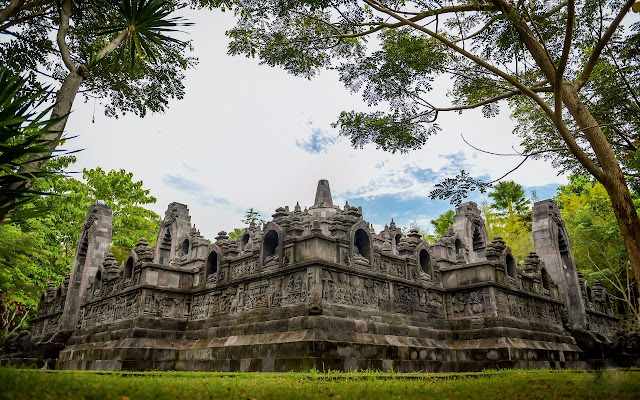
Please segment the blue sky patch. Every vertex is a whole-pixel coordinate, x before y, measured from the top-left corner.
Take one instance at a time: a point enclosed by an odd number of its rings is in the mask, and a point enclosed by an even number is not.
[[[314,154],[318,154],[322,152],[326,153],[328,148],[337,142],[337,138],[333,135],[322,129],[314,127],[311,121],[306,124],[311,130],[311,135],[305,138],[300,139],[296,139],[296,147],[308,153]]]

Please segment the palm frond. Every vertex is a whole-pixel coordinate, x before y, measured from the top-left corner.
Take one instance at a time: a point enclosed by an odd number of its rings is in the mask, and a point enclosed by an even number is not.
[[[183,44],[185,42],[165,34],[181,31],[176,27],[193,25],[181,17],[168,17],[175,10],[175,6],[170,2],[165,0],[122,0],[118,7],[118,19],[97,33],[101,35],[116,34],[128,29],[126,44],[131,64],[137,60],[147,59],[153,62],[157,59],[159,52],[170,51],[169,44]]]

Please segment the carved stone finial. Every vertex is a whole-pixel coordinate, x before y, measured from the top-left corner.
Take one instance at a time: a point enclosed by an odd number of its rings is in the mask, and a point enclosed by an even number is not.
[[[537,272],[539,270],[540,260],[536,252],[532,251],[533,252],[529,252],[528,256],[525,258],[524,263],[525,272],[528,274],[533,274]]]
[[[314,207],[333,207],[333,205],[331,193],[328,180],[322,179],[318,181],[316,194],[314,203]]]
[[[229,239],[229,236],[228,236],[226,231],[220,231],[216,237],[216,239],[215,237],[216,242],[227,240]]]
[[[495,249],[500,252],[506,248],[505,242],[504,241],[501,236],[495,236],[492,242]]]
[[[294,208],[294,212],[298,213],[301,212],[301,208],[298,201],[297,203],[296,201],[296,206]]]
[[[152,262],[154,257],[154,248],[150,246],[145,238],[141,237],[135,245],[134,250],[137,255],[140,262]]]
[[[286,217],[290,214],[289,213],[287,209],[283,207],[277,207],[274,214],[272,214],[272,217],[274,220],[279,218]]]

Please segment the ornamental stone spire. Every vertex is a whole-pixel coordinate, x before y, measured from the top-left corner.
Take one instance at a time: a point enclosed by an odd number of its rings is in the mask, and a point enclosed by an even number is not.
[[[315,198],[314,207],[333,207],[332,197],[328,180],[322,179],[318,181],[316,194]]]

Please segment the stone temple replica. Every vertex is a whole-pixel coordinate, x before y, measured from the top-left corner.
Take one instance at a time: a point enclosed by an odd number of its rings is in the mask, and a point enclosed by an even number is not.
[[[328,181],[320,180],[312,207],[277,208],[268,224],[248,226],[239,240],[231,240],[224,231],[210,242],[193,227],[187,206],[173,202],[168,208],[154,248],[140,238],[123,266],[110,253],[112,210],[98,203],[90,208],[79,240],[72,272],[58,288],[52,283],[42,297],[37,317],[32,321],[31,331],[13,338],[13,349],[36,352],[31,357],[57,359],[55,369],[264,371],[377,369],[400,371],[469,371],[487,368],[538,368],[591,367],[595,359],[607,358],[606,349],[614,348],[619,324],[613,314],[607,292],[599,282],[591,288],[577,272],[566,230],[554,200],[537,201],[533,210],[533,234],[536,248],[520,267],[500,237],[489,239],[477,205],[471,201],[457,207],[454,226],[434,244],[423,243],[416,229],[406,235],[392,222],[376,235],[359,207],[333,205]]]

